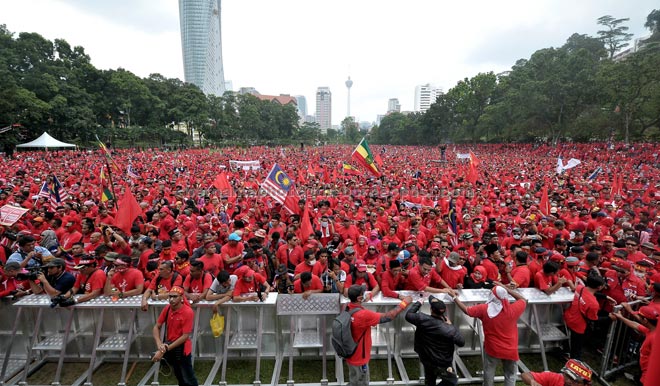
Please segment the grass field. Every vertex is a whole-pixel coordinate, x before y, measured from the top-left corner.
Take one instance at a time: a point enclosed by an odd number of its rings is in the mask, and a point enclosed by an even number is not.
[[[231,385],[250,384],[254,381],[255,369],[255,362],[250,360],[232,359],[227,363],[227,383]],[[316,358],[297,358],[294,362],[294,382],[299,383],[319,383],[322,373],[322,362]],[[120,381],[121,363],[103,363],[93,375],[93,385],[115,385]],[[47,363],[27,379],[29,385],[47,385],[51,383],[56,369],[56,363]],[[66,363],[62,373],[61,385],[66,385],[70,384],[88,369],[88,363]],[[143,377],[151,366],[150,362],[141,361],[135,363],[129,362],[129,377],[126,385],[136,385]],[[384,381],[387,377],[387,360],[372,360],[370,364],[371,380],[376,381]],[[415,359],[404,359],[405,367],[412,384],[418,384],[420,369],[419,362]],[[263,359],[261,363],[261,382],[265,385],[271,382],[275,361],[270,359]],[[209,361],[196,361],[195,366],[196,373],[200,384],[204,382],[213,364]],[[541,357],[537,354],[520,355],[524,363],[533,371],[542,371]],[[481,360],[479,356],[462,357],[469,371],[474,375],[481,370]],[[159,377],[159,384],[164,385],[176,385],[176,380],[165,367]],[[621,374],[615,378],[608,381],[612,386],[634,386],[633,382],[628,380]],[[552,354],[548,356],[549,367],[555,371],[561,368],[563,361],[557,355]],[[280,373],[279,384],[286,384],[288,373],[288,359],[284,358]],[[328,360],[327,374],[329,382],[336,382],[334,360]],[[396,382],[401,379],[393,361],[393,376]],[[587,358],[587,362],[595,365],[599,358]],[[221,379],[219,370],[212,384],[217,384]],[[347,376],[348,372],[346,368],[343,373]],[[497,374],[501,374],[500,368]]]

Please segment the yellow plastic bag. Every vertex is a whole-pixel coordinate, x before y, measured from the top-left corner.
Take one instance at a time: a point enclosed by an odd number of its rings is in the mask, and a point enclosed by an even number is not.
[[[225,320],[224,316],[217,313],[215,313],[210,320],[210,324],[212,332],[214,337],[220,337],[224,331],[225,324]]]

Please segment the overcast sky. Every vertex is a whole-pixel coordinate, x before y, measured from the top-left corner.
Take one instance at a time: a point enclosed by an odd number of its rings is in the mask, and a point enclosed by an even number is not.
[[[413,110],[415,85],[434,83],[447,91],[463,78],[489,71],[499,72],[507,70],[520,58],[528,58],[537,49],[561,46],[572,33],[596,35],[598,17],[609,14],[617,18],[631,18],[627,24],[636,38],[650,34],[643,26],[649,13],[660,6],[657,0],[524,0],[520,1],[362,0],[222,0],[222,32],[225,78],[232,81],[234,90],[251,85],[263,94],[306,95],[309,114],[314,114],[316,89],[320,86],[330,87],[333,101],[332,122],[337,125],[347,114],[347,91],[344,83],[349,75],[354,82],[351,92],[351,114],[359,121],[375,121],[377,115],[386,113],[388,98],[398,98],[403,110]],[[102,69],[124,68],[142,77],[155,73],[183,79],[183,69],[177,0],[1,0],[0,5],[0,22],[13,32],[36,32],[48,39],[63,38],[73,45],[83,46],[96,67]]]

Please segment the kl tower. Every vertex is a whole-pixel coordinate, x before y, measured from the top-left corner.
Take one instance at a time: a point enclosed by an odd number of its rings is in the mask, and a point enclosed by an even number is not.
[[[349,117],[351,116],[350,107],[351,107],[350,98],[350,91],[353,84],[353,82],[349,75],[348,80],[345,81],[345,84],[347,88],[348,93],[347,104],[347,115],[345,116]]]

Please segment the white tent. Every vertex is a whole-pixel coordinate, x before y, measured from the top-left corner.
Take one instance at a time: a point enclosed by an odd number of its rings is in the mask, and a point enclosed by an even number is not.
[[[44,132],[41,136],[34,140],[30,142],[22,144],[15,146],[18,148],[51,148],[76,147],[76,145],[62,142],[50,136],[48,133]]]

